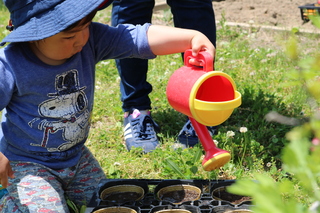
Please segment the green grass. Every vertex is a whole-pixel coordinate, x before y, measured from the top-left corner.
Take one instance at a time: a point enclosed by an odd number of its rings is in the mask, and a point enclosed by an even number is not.
[[[305,104],[307,95],[301,86],[293,84],[291,72],[296,69],[296,64],[286,55],[284,50],[285,42],[290,34],[270,32],[270,35],[275,37],[276,42],[275,46],[266,46],[253,43],[255,39],[244,29],[229,28],[222,23],[218,27],[218,37],[215,69],[229,74],[237,84],[237,89],[242,95],[242,105],[234,111],[230,118],[220,126],[218,135],[213,138],[219,142],[219,147],[231,151],[233,155],[231,162],[219,171],[204,172],[201,166],[201,159],[197,162],[198,172],[189,174],[188,178],[233,178],[250,177],[253,171],[263,169],[271,169],[265,165],[271,163],[280,169],[281,163],[281,150],[288,142],[285,138],[285,134],[291,130],[291,126],[275,123],[268,123],[264,118],[269,111],[276,111],[284,115],[292,117],[301,117],[301,112],[309,112],[309,107]],[[162,129],[159,135],[161,145],[159,149],[152,153],[141,155],[138,149],[131,152],[127,152],[124,145],[122,135],[122,115],[119,88],[119,78],[113,61],[103,62],[97,65],[97,84],[95,108],[93,119],[93,126],[88,144],[104,167],[109,178],[183,178],[167,166],[166,159],[174,160],[178,167],[182,169],[188,160],[187,156],[191,156],[196,152],[193,148],[176,153],[171,147],[175,141],[178,133],[185,121],[185,116],[177,112],[168,104],[166,97],[166,86],[169,78],[175,70],[183,65],[179,54],[166,56],[161,56],[149,61],[148,81],[153,85],[153,91],[150,95],[153,109],[152,115]],[[232,138],[227,137],[227,131],[233,131],[236,135]],[[247,127],[248,132],[244,133],[239,132],[240,127]],[[300,35],[302,40],[306,39],[305,35]]]
[[[166,88],[168,80],[174,71],[183,65],[180,54],[161,56],[149,61],[148,81],[153,85],[153,91],[150,95],[153,109],[152,114],[154,119],[162,127],[159,135],[161,146],[152,153],[142,154],[138,148],[128,152],[125,147],[122,132],[123,113],[121,107],[119,87],[119,77],[113,60],[97,63],[97,77],[94,112],[92,118],[92,127],[87,144],[101,164],[108,178],[164,179],[231,179],[254,178],[253,174],[260,173],[266,174],[274,180],[280,181],[288,178],[282,167],[282,150],[289,142],[286,138],[286,134],[292,130],[292,126],[276,123],[270,123],[265,120],[265,115],[271,111],[276,111],[281,114],[289,117],[300,118],[311,116],[315,110],[307,103],[309,96],[305,88],[305,81],[298,76],[304,63],[308,58],[317,57],[319,48],[319,35],[296,34],[299,53],[297,60],[292,59],[287,55],[286,49],[291,32],[276,32],[268,31],[264,33],[272,42],[266,43],[259,32],[254,29],[251,33],[246,29],[232,28],[225,25],[225,19],[218,24],[217,39],[217,53],[215,61],[215,70],[223,71],[231,76],[237,85],[237,89],[242,95],[242,105],[233,112],[229,119],[220,126],[218,135],[213,138],[218,141],[218,147],[231,151],[232,157],[231,161],[219,170],[208,172],[203,170],[201,164],[203,151],[200,144],[194,148],[173,150],[172,146],[176,140],[178,134],[185,121],[185,116],[172,109],[166,98]],[[110,11],[103,13],[99,12],[95,20],[110,23]],[[0,26],[6,25],[8,14],[4,12],[0,2]],[[162,21],[171,25],[171,19],[166,16]],[[240,132],[240,127],[246,127],[248,132]],[[6,33],[2,30],[0,37],[4,37]],[[232,131],[235,136],[228,136]],[[305,199],[298,196],[300,200]]]
[[[255,42],[255,38],[244,29],[230,28],[223,21],[218,24],[217,53],[215,63],[215,70],[223,71],[230,75],[237,85],[237,89],[242,95],[242,105],[234,111],[230,118],[220,126],[218,135],[213,138],[219,142],[219,147],[233,152],[231,163],[220,169],[224,175],[220,178],[238,178],[244,175],[250,176],[251,170],[263,168],[269,162],[273,162],[279,167],[281,163],[280,157],[281,150],[287,142],[284,135],[292,128],[289,126],[266,122],[263,117],[270,111],[274,110],[286,116],[299,117],[302,111],[308,111],[308,107],[305,103],[306,95],[299,85],[297,86],[288,84],[293,80],[290,76],[291,71],[295,69],[296,64],[287,57],[282,46],[288,37],[288,33],[270,33],[275,39],[277,43],[270,47]],[[165,159],[174,159],[180,168],[189,159],[181,159],[193,155],[194,149],[182,150],[178,152],[173,151],[171,147],[176,140],[177,135],[185,121],[185,116],[174,110],[168,103],[166,97],[166,86],[169,78],[175,70],[183,65],[179,54],[164,56],[159,56],[155,59],[149,61],[148,81],[153,85],[153,91],[150,95],[153,109],[152,114],[157,123],[162,127],[159,136],[161,143],[160,148],[154,152],[144,155],[140,154],[139,149],[131,152],[127,152],[123,141],[122,130],[123,113],[121,107],[119,88],[119,77],[113,60],[105,61],[97,64],[97,77],[94,112],[92,118],[92,127],[87,144],[99,160],[109,178],[186,178],[178,176],[166,166]],[[219,171],[207,172],[202,170],[201,159],[197,162],[198,172],[188,178],[205,178],[210,177],[219,178]],[[103,13],[99,12],[94,20],[110,24],[110,9]],[[1,12],[0,25],[5,27],[9,15],[1,2],[0,7]],[[229,139],[226,134],[229,130],[235,132],[235,136]],[[166,15],[162,22],[171,24],[171,18]],[[240,127],[247,127],[248,132],[243,134],[239,132]],[[244,135],[249,139],[244,150]],[[2,39],[7,33],[4,29],[1,33]],[[306,44],[315,48],[311,41]],[[307,37],[302,36],[304,41]]]
[[[6,29],[6,27],[8,24],[10,17],[10,15],[8,11],[4,5],[2,0],[0,3],[0,15],[1,13],[0,18],[0,39],[2,40],[5,36],[6,35],[9,33]]]

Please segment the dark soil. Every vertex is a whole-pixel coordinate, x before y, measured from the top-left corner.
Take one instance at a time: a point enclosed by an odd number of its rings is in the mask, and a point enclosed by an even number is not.
[[[246,201],[251,201],[251,197],[239,195],[233,194],[226,191],[225,188],[221,188],[216,190],[212,193],[213,197],[217,198],[224,201],[227,201],[233,204],[239,204]]]
[[[199,196],[199,194],[192,190],[187,189],[183,190],[179,190],[165,193],[160,198],[161,200],[166,201],[173,203],[180,203],[188,201],[192,201],[196,200]]]
[[[116,192],[106,195],[103,199],[103,200],[108,201],[120,203],[130,202],[138,200],[141,196],[142,195],[136,192]]]

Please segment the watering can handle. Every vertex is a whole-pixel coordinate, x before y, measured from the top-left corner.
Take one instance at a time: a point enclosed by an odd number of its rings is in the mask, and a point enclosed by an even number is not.
[[[203,70],[206,71],[212,71],[214,70],[213,63],[213,59],[211,55],[207,52],[203,51],[200,51],[196,57],[192,56],[192,51],[193,50],[189,49],[185,51],[184,56],[184,65],[190,67],[194,65],[189,64],[189,60],[192,58],[196,58],[195,59],[202,62],[203,64]]]

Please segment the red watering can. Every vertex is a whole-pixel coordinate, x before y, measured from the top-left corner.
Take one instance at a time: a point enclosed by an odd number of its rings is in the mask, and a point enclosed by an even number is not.
[[[194,58],[192,55],[192,50],[186,50],[184,57],[184,66],[175,71],[171,76],[168,83],[166,92],[169,104],[176,110],[188,116],[206,153],[202,163],[204,170],[209,171],[220,168],[230,160],[231,156],[229,152],[218,148],[213,141],[206,127],[207,126],[215,126],[221,124],[229,118],[235,108],[241,105],[241,94],[236,89],[236,85],[230,76],[220,71],[213,71],[213,60],[210,54],[206,52],[199,52],[198,56],[195,59],[202,62],[203,67],[197,67],[190,64],[189,63],[190,58]]]

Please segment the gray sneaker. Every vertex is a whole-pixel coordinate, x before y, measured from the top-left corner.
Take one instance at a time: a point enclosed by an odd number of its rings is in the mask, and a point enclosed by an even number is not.
[[[159,142],[156,134],[160,131],[159,127],[153,120],[151,116],[149,111],[141,110],[140,112],[137,108],[130,111],[128,116],[124,120],[124,136],[127,149],[129,151],[134,147],[142,147],[145,153],[151,152],[153,150],[159,145]]]
[[[199,141],[198,137],[190,121],[189,118],[181,130],[178,136],[178,142],[180,143],[185,147],[192,147],[196,145]],[[218,126],[207,126],[207,128],[211,136],[212,136],[218,133],[217,132]]]

